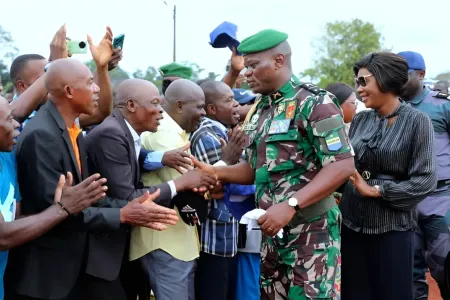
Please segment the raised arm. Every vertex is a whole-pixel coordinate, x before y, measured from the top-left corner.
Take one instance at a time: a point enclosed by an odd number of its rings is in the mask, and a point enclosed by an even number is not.
[[[99,95],[98,106],[95,114],[91,115],[81,114],[79,118],[80,123],[80,127],[85,128],[89,126],[101,123],[112,112],[113,98],[108,69],[108,64],[112,58],[114,51],[113,52],[112,40],[113,36],[110,27],[107,27],[105,35],[98,45],[94,45],[90,36],[88,36],[88,41],[93,58],[96,63],[97,69],[96,73],[94,76],[100,89]]]
[[[27,89],[16,99],[11,103],[11,107],[13,116],[20,123],[26,120],[34,110],[36,110],[43,101],[47,93],[45,85],[45,74],[40,77]],[[49,61],[51,61],[62,58],[67,58],[66,33],[66,27],[64,24],[56,33],[50,45],[50,56]]]

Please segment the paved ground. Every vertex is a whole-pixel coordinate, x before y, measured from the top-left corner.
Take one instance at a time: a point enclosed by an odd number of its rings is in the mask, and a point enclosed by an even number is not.
[[[427,300],[443,300],[441,299],[439,289],[436,283],[431,277],[428,272],[427,277],[427,278],[429,285],[429,299]],[[151,300],[155,300],[155,298],[151,296]]]

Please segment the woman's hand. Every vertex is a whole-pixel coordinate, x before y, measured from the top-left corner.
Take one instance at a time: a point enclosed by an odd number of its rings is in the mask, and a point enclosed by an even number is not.
[[[365,197],[377,198],[381,197],[380,191],[376,187],[368,185],[366,182],[359,173],[355,170],[354,174],[348,179],[350,180],[361,195]]]

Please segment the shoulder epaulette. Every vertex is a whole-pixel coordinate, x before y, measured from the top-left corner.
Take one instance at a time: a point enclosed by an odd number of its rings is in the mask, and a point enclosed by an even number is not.
[[[321,94],[320,93],[324,90],[317,86],[313,84],[307,83],[303,83],[299,85],[299,88],[305,89],[314,94],[315,95]]]
[[[438,92],[434,97],[442,99],[445,99],[450,100],[450,94],[441,92]]]

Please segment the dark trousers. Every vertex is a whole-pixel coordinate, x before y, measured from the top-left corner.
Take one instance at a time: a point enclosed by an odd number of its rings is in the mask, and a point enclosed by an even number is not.
[[[413,299],[413,231],[404,231],[406,232],[393,231],[382,234],[363,234],[352,230],[343,225],[342,228],[342,242],[341,247],[342,263],[341,267],[342,273],[341,300],[394,300]]]
[[[65,297],[57,300],[125,300],[126,296],[121,284],[120,279],[117,279],[113,281],[107,281],[89,275],[83,274],[78,280],[73,290]],[[15,294],[16,295],[7,295],[4,300],[41,300],[43,299],[19,295]]]
[[[195,292],[196,300],[231,300],[235,299],[236,290],[235,287],[235,282],[237,274],[237,256],[231,257],[223,257],[202,252],[200,252],[200,256],[197,263],[197,268],[195,276]]]

